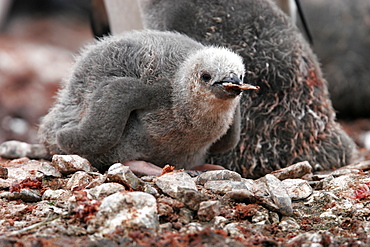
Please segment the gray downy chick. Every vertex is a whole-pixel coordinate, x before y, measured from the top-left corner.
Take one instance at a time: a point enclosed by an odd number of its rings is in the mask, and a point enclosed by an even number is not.
[[[229,47],[243,57],[246,72],[244,81],[261,88],[258,92],[248,92],[243,95],[241,101],[241,137],[236,149],[222,154],[211,155],[207,161],[214,164],[218,164],[240,173],[245,177],[256,178],[273,171],[300,161],[308,160],[315,170],[340,167],[349,163],[355,152],[355,144],[335,121],[335,113],[328,95],[327,85],[315,56],[306,41],[288,17],[271,0],[232,0],[228,1],[218,0],[141,0],[145,28],[164,30],[175,30],[185,34],[206,45],[220,45]]]
[[[147,161],[162,167],[167,164],[186,169],[203,164],[208,150],[212,144],[223,147],[219,151],[231,149],[237,144],[240,134],[238,113],[241,90],[257,88],[242,84],[244,69],[241,57],[227,49],[216,47],[206,47],[183,35],[169,32],[147,31],[136,31],[117,36],[107,37],[86,48],[77,59],[73,71],[58,95],[56,103],[42,120],[39,132],[40,141],[46,145],[52,154],[77,154],[86,158],[102,172],[114,163],[135,160]]]

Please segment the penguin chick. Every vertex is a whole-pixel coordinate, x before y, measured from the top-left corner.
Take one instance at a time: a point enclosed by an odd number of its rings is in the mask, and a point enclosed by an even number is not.
[[[242,90],[258,88],[242,84],[244,69],[241,57],[227,49],[216,47],[206,47],[183,35],[177,33],[153,31],[134,31],[118,36],[107,37],[86,48],[78,58],[72,72],[65,85],[60,91],[56,103],[42,120],[39,132],[40,141],[46,145],[52,154],[62,153],[77,154],[86,158],[102,172],[115,162],[124,162],[132,160],[143,160],[162,167],[167,164],[186,169],[203,164],[207,152],[213,143],[223,151],[234,147],[238,141],[240,128],[239,117],[239,103]]]
[[[235,51],[243,57],[246,72],[244,81],[261,88],[257,93],[248,91],[241,98],[241,137],[236,149],[222,154],[212,154],[206,162],[220,165],[240,173],[243,177],[256,178],[300,161],[308,160],[315,170],[335,168],[349,164],[355,153],[355,144],[335,121],[335,113],[328,95],[327,83],[323,76],[316,57],[303,37],[285,14],[270,0],[141,0],[142,13],[145,28],[164,30],[173,30],[185,34],[206,45],[223,45]]]

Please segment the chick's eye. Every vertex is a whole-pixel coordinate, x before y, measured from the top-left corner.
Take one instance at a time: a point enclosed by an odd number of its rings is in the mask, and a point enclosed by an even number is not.
[[[209,82],[212,78],[210,74],[208,73],[204,73],[201,75],[201,79],[205,82]]]

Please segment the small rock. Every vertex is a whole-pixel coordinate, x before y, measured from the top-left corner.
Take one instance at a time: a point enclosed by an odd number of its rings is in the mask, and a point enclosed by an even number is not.
[[[290,197],[289,196],[286,189],[280,180],[275,177],[275,176],[268,174],[264,177],[269,192],[270,192],[271,197],[274,202],[279,208],[279,212],[284,215],[291,215],[293,212],[293,210]]]
[[[49,164],[51,163],[43,162],[42,165],[38,171],[45,175],[46,176],[51,177],[55,177],[59,178],[62,177],[62,174],[53,166]]]
[[[173,214],[174,212],[173,208],[167,204],[163,203],[161,203],[157,202],[158,215],[161,216],[169,216]]]
[[[328,190],[330,190],[334,192],[339,191],[345,190],[349,188],[354,182],[355,181],[353,177],[356,174],[347,174],[349,175],[344,175],[333,179],[324,186],[323,185],[323,189]]]
[[[1,179],[0,177],[0,189],[7,189],[11,187],[12,185],[16,183],[16,181],[15,180],[7,179]]]
[[[157,199],[157,203],[163,203],[168,205],[173,208],[183,208],[185,205],[181,201],[174,199],[170,197],[164,196],[162,196]]]
[[[117,192],[126,190],[124,189],[126,188],[122,185],[118,183],[105,183],[92,188],[87,190],[89,196],[93,199],[98,199],[104,197],[106,197]]]
[[[86,189],[90,189],[100,185],[104,184],[107,179],[107,175],[106,174],[102,175],[101,173],[95,172],[89,172],[88,174],[93,177],[93,179],[86,187]]]
[[[287,244],[290,246],[303,246],[316,247],[320,247],[325,246],[322,243],[325,237],[325,242],[328,243],[333,243],[333,237],[331,233],[326,231],[324,232],[310,232],[302,233],[293,238],[289,240]],[[359,246],[361,245],[357,245],[355,246]]]
[[[191,189],[197,191],[197,188],[195,183],[191,177],[191,176],[186,173],[182,172],[170,172],[172,173],[167,173],[161,176],[156,179],[155,183],[163,192],[172,197],[176,198],[180,197],[178,195],[179,188],[184,188]]]
[[[205,195],[198,191],[192,189],[184,188],[179,187],[177,195],[179,200],[184,203],[187,207],[195,211],[199,209],[199,206],[202,201],[205,201],[209,199],[209,197]]]
[[[66,201],[72,196],[72,192],[68,190],[59,189],[57,190],[53,190],[49,189],[45,191],[42,196],[42,200],[55,201]]]
[[[213,220],[214,222],[214,226],[217,228],[223,229],[228,221],[229,220],[222,216],[215,216]]]
[[[181,230],[179,232],[187,234],[193,234],[198,232],[204,230],[204,228],[201,224],[196,222],[191,222],[193,223],[190,223],[181,228]]]
[[[98,212],[95,217],[89,222],[88,231],[90,233],[96,232],[100,235],[114,233],[117,227],[119,227],[126,231],[139,228],[154,229],[154,230],[158,229],[159,225],[157,211],[157,205],[155,197],[149,194],[141,192],[128,192],[124,191],[115,193],[103,199]]]
[[[330,175],[332,175],[334,177],[338,177],[343,175],[352,174],[350,173],[355,173],[355,174],[360,172],[360,170],[356,169],[339,169],[337,170],[336,170],[330,173]]]
[[[68,181],[66,187],[66,189],[71,190],[76,187],[84,186],[86,187],[93,179],[93,177],[83,171],[76,171]]]
[[[331,175],[329,175],[325,177],[324,178],[313,185],[315,189],[320,190],[324,188],[329,186],[329,183],[335,178]]]
[[[190,209],[183,207],[184,208],[180,208],[178,215],[179,215],[178,222],[180,222],[184,224],[189,224],[193,219],[193,213]]]
[[[34,202],[41,201],[42,198],[41,197],[40,192],[36,190],[26,189],[21,189],[20,192],[20,199],[21,199],[25,202]]]
[[[333,202],[338,200],[339,198],[336,196],[331,192],[317,191],[313,191],[312,195],[308,198],[309,200],[303,204],[306,206],[313,206],[317,203],[329,205]]]
[[[225,201],[234,200],[232,201],[251,203],[256,203],[256,198],[254,194],[250,191],[247,189],[236,189],[231,191],[230,191],[225,194],[222,199]]]
[[[63,174],[66,175],[79,171],[92,172],[94,171],[94,168],[93,168],[88,160],[77,155],[54,155],[52,159],[51,165],[53,166],[59,171]]]
[[[38,171],[42,166],[42,162],[35,160],[30,160],[27,158],[23,158],[19,159],[16,159],[6,163],[1,166],[8,168],[8,179],[13,179],[19,182],[24,180],[28,178],[32,179],[36,179],[38,175]]]
[[[338,169],[338,170],[345,169],[354,169],[366,171],[366,170],[370,170],[370,160],[366,160],[355,164],[349,164],[351,165],[344,166]]]
[[[325,211],[326,212],[321,213],[319,217],[323,219],[337,219],[338,217],[338,216],[334,214],[332,209],[329,209]]]
[[[18,193],[7,192],[4,192],[0,193],[0,198],[3,198],[9,200],[15,200],[20,199],[20,194]]]
[[[39,159],[43,158],[48,157],[49,153],[45,146],[41,144],[31,144],[23,142],[12,140],[14,141],[8,141],[1,144],[0,145],[0,156],[1,156],[5,158],[16,159],[14,158],[28,157],[34,159]]]
[[[296,231],[300,229],[300,225],[298,224],[294,218],[288,217],[283,217],[279,225],[279,228],[283,231],[291,232]]]
[[[245,186],[244,182],[238,181],[218,180],[220,181],[209,181],[204,184],[204,188],[210,190],[215,193],[223,195],[230,191],[235,190],[247,189],[246,184]]]
[[[143,176],[139,178],[141,179],[141,180],[145,182],[153,182],[156,177],[157,176]]]
[[[251,222],[254,223],[258,224],[260,225],[271,224],[269,220],[269,211],[263,208],[262,209],[257,211],[252,217]]]
[[[259,182],[258,180],[248,179],[243,178],[242,181],[245,185],[249,191],[253,192],[254,191],[261,190],[261,186],[262,184],[265,188],[266,187],[264,183]]]
[[[300,200],[305,199],[310,196],[313,192],[313,190],[309,184],[306,180],[298,179],[285,179],[287,180],[283,180],[282,183],[286,189],[288,193],[288,194],[292,200]]]
[[[0,166],[0,178],[3,179],[7,179],[8,177],[8,169],[4,167]]]
[[[139,189],[137,188],[142,187],[146,184],[132,172],[129,167],[124,165],[120,163],[116,163],[109,167],[109,168],[107,173],[109,181],[110,181],[127,184],[131,186],[134,190]]]
[[[218,201],[205,201],[200,203],[197,215],[198,215],[198,218],[202,221],[211,221],[214,217],[219,215],[220,213],[221,203]]]
[[[242,179],[241,175],[235,172],[227,170],[217,170],[213,171],[208,171],[201,174],[196,178],[196,184],[204,185],[205,183],[209,181],[222,180],[241,181]]]
[[[312,167],[309,163],[308,161],[303,161],[281,169],[272,172],[269,174],[273,175],[279,179],[282,180],[290,178],[290,179],[299,178],[300,178],[305,175],[311,173],[312,169]]]
[[[278,223],[280,222],[280,218],[278,213],[270,211],[269,212],[269,219],[270,223]]]
[[[229,236],[233,238],[240,237],[242,238],[244,235],[238,226],[243,226],[243,224],[241,223],[231,223],[227,224],[224,228],[225,231],[227,231]]]
[[[0,193],[0,198],[3,198],[9,200],[16,200],[20,199],[24,201],[25,202],[36,202],[41,201],[41,196],[39,192],[34,190],[26,189],[21,189],[20,192],[4,192]]]

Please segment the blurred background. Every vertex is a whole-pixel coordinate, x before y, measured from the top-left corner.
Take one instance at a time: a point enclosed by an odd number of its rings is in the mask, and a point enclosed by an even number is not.
[[[68,74],[73,62],[73,57],[83,45],[94,40],[91,24],[91,14],[104,11],[103,0],[0,0],[0,143],[9,140],[18,140],[37,144],[37,129],[40,118],[45,115],[54,101],[54,97],[64,78]],[[370,148],[370,12],[370,0],[301,0],[309,28],[313,37],[313,49],[317,53],[326,77],[330,83],[329,89],[333,94],[333,101],[342,125],[360,147]],[[110,27],[114,34],[132,28],[141,28],[140,17],[135,0],[121,0],[120,4],[130,7],[124,9],[116,8],[108,10],[116,13],[110,16],[110,21],[120,23]],[[128,10],[130,23],[121,18],[122,12]],[[95,31],[103,33],[108,31],[106,27],[97,25]],[[95,11],[91,12],[91,6],[95,6]],[[119,20],[111,19],[117,16]]]
[[[73,62],[73,56],[84,44],[93,40],[89,19],[90,0],[0,0],[0,143],[13,139],[37,144],[37,127],[40,117],[46,114],[54,100],[54,96],[62,80],[68,72]]]

